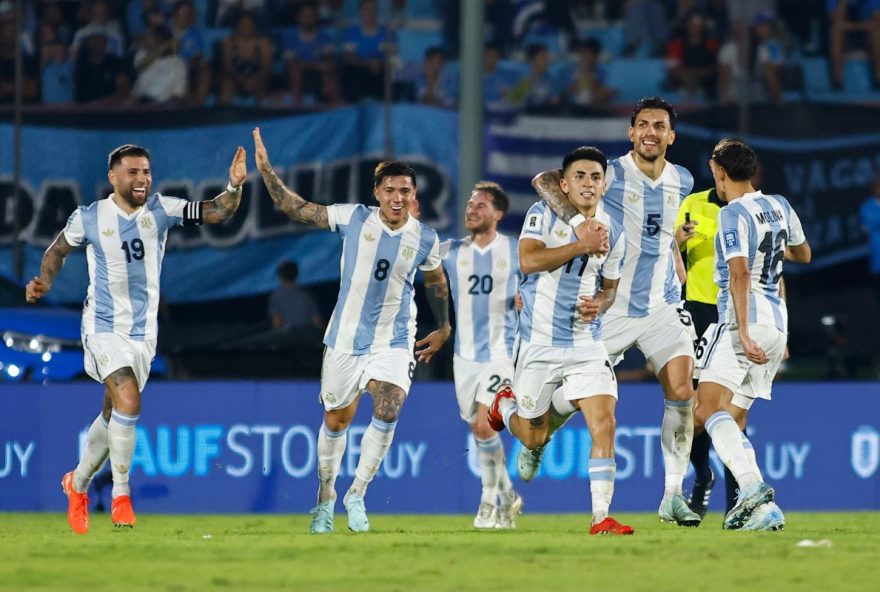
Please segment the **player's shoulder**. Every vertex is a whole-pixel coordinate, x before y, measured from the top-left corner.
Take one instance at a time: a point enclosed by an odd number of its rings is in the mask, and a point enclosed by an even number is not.
[[[435,229],[417,219],[413,219],[416,223],[413,227],[418,235],[424,240],[432,243],[438,240],[438,234]]]

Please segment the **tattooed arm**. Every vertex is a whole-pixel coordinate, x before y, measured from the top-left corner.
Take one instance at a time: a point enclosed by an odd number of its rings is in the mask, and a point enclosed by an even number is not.
[[[40,275],[29,282],[26,287],[26,302],[33,303],[47,294],[56,276],[61,269],[68,254],[76,248],[67,242],[62,231],[44,253],[41,264]]]
[[[423,349],[415,352],[419,361],[429,362],[432,356],[440,349],[451,334],[451,328],[449,318],[449,291],[446,276],[441,265],[433,270],[424,272],[424,283],[427,293],[427,298],[438,327],[436,330],[423,339],[416,343],[416,347],[427,346]]]
[[[580,214],[577,209],[568,199],[560,187],[562,176],[561,170],[541,172],[533,178],[532,184],[540,197],[560,219],[567,223]],[[601,224],[595,221],[582,221],[575,229],[576,236],[587,244],[587,253],[591,255],[603,255],[608,252],[608,236],[607,229]]]
[[[284,185],[272,168],[258,128],[256,128],[253,133],[255,144],[255,157],[258,169],[271,198],[279,209],[296,222],[308,224],[325,229],[329,229],[328,210],[325,206],[306,201],[304,198]]]
[[[207,200],[201,203],[202,222],[209,224],[215,224],[224,222],[232,217],[239,207],[242,194],[242,186],[246,179],[246,153],[243,147],[239,146],[234,156],[229,172],[229,181],[227,190],[211,200]]]

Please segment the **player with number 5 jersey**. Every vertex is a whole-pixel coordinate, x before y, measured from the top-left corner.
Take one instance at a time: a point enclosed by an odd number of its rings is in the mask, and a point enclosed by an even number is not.
[[[391,445],[399,414],[410,387],[415,364],[413,348],[419,361],[428,362],[450,336],[447,281],[441,263],[437,233],[410,215],[410,208],[416,197],[416,172],[406,163],[395,161],[379,163],[374,172],[373,194],[380,207],[348,204],[326,206],[309,202],[284,184],[271,166],[259,129],[254,130],[256,162],[269,194],[276,206],[293,220],[339,233],[343,240],[340,293],[323,341],[326,346],[322,369],[320,398],[324,407],[324,420],[318,436],[317,449],[319,488],[310,528],[313,535],[332,532],[336,498],[335,483],[346,447],[347,432],[363,393],[372,394],[374,415],[361,440],[354,482],[344,497],[349,529],[358,533],[370,530],[364,500],[366,491]],[[415,344],[416,314],[413,283],[417,270],[422,270],[428,301],[439,328]]]
[[[697,428],[705,426],[719,457],[733,474],[740,488],[737,503],[725,516],[724,527],[729,529],[774,530],[784,526],[784,518],[773,502],[776,491],[763,481],[752,445],[737,424],[737,418],[743,415],[758,398],[769,399],[773,379],[783,358],[787,339],[787,310],[779,291],[784,259],[807,264],[812,258],[798,215],[784,197],[756,192],[750,182],[757,168],[757,159],[753,150],[739,139],[724,139],[715,146],[709,163],[719,196],[727,202],[718,214],[719,228],[716,237],[716,282],[719,287],[719,324],[709,327],[697,346],[701,370],[696,411]],[[759,508],[761,520],[752,520]]]
[[[520,279],[517,241],[497,231],[497,225],[508,209],[509,199],[500,185],[483,180],[474,186],[465,209],[465,225],[471,234],[466,238],[446,241],[441,244],[441,254],[449,277],[456,317],[455,348],[453,363],[456,396],[461,418],[469,424],[474,438],[482,485],[481,501],[473,523],[475,528],[515,528],[515,518],[522,506],[522,499],[513,489],[507,470],[503,444],[499,436],[488,425],[487,410],[498,390],[513,381],[513,361],[518,335],[518,288]]]

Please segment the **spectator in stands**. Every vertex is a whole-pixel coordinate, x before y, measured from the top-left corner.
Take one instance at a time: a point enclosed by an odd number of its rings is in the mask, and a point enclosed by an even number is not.
[[[862,228],[869,238],[869,272],[871,276],[875,293],[875,302],[880,307],[880,173],[874,178],[871,188],[872,193],[863,203],[860,210],[860,219]]]
[[[385,69],[388,58],[395,50],[395,39],[393,33],[378,22],[378,5],[376,0],[360,0],[359,10],[360,24],[349,27],[345,32],[343,50],[343,97],[350,102],[355,102],[363,98],[381,98],[384,94]]]
[[[781,70],[785,62],[783,46],[775,36],[775,19],[770,13],[757,13],[748,40],[750,50],[748,54],[749,66],[748,70],[743,68],[738,43],[732,40],[728,41],[718,53],[719,73],[719,93],[722,103],[737,102],[743,89],[748,89],[750,100],[758,102],[769,99],[777,105],[784,104]],[[749,78],[745,73],[750,72]]]
[[[550,52],[545,45],[535,43],[526,47],[526,54],[530,69],[508,93],[508,100],[515,106],[522,107],[529,112],[538,112],[545,111],[549,107],[557,106],[561,102],[560,91],[556,82],[551,75],[549,69],[551,62]]]
[[[138,100],[151,103],[181,103],[186,99],[187,89],[187,69],[186,62],[175,54],[175,42],[171,32],[167,27],[159,25],[152,28],[145,36],[143,46],[134,57],[134,65],[138,72],[132,94]]]
[[[496,44],[487,44],[484,50],[484,64],[483,85],[484,95],[483,99],[490,111],[506,110],[509,106],[507,96],[512,88],[516,85],[517,80],[513,73],[499,67],[503,52],[501,46]]]
[[[210,91],[211,79],[211,66],[206,54],[204,35],[201,27],[196,24],[198,15],[196,7],[191,0],[178,0],[172,9],[171,27],[177,46],[177,53],[187,64],[187,86],[191,89],[188,96],[189,103],[194,106],[202,106],[205,102]]]
[[[44,21],[40,26],[40,57],[42,104],[64,104],[73,102],[74,84],[74,67],[70,59],[69,50],[59,38],[57,29],[52,23]]]
[[[217,0],[218,4],[216,19],[216,26],[227,27],[233,27],[239,22],[240,16],[244,13],[249,13],[258,22],[262,21],[262,17],[266,4],[266,0]]]
[[[232,33],[224,39],[221,46],[222,64],[222,75],[218,102],[222,105],[228,105],[237,97],[256,102],[261,101],[267,94],[273,54],[272,42],[258,30],[256,17],[248,12],[242,12],[239,16]]]
[[[40,3],[41,15],[40,19],[41,23],[49,24],[55,28],[58,40],[67,47],[71,43],[73,36],[73,30],[62,8],[62,2],[54,1]]]
[[[654,57],[661,55],[665,44],[669,36],[669,28],[666,12],[661,0],[630,0],[626,4],[623,22],[624,40],[623,55],[628,56]]]
[[[845,56],[849,41],[856,35],[861,46],[868,50],[872,67],[872,87],[880,89],[880,3],[876,0],[828,0],[827,5],[831,20],[830,43],[830,52],[832,77],[831,81],[834,88],[839,90],[843,88]]]
[[[114,56],[121,57],[125,49],[121,28],[116,20],[111,19],[108,5],[105,0],[92,0],[89,10],[89,22],[75,32],[71,46],[74,57],[78,56],[85,39],[98,34],[104,36],[106,47],[106,51]]]
[[[126,26],[129,39],[133,45],[139,47],[142,39],[153,26],[164,24],[170,11],[169,4],[164,0],[128,0],[126,11]],[[161,22],[156,22],[156,16],[150,16],[156,13],[163,15]]]
[[[75,63],[74,99],[79,104],[107,105],[120,104],[128,98],[131,85],[129,73],[121,58],[112,53],[108,49],[109,40],[104,32],[95,32],[81,40],[82,46]]]
[[[283,55],[288,74],[290,88],[294,105],[301,105],[305,96],[310,98],[311,102],[334,104],[339,101],[339,88],[335,64],[335,52],[332,39],[327,31],[318,26],[318,10],[315,2],[302,2],[297,13],[297,27],[282,31],[281,38]]]
[[[445,69],[446,59],[444,51],[438,47],[430,47],[425,53],[422,71],[418,74],[415,80],[415,99],[422,104],[448,108],[456,105],[457,95],[454,79],[448,75]]]
[[[691,97],[701,95],[706,98],[715,98],[717,94],[719,41],[709,35],[705,23],[705,19],[699,11],[693,10],[687,16],[680,30],[669,42],[666,50],[668,82],[670,89],[682,89]]]
[[[10,104],[14,102],[15,96],[15,64],[16,46],[21,47],[23,60],[23,82],[22,87],[23,101],[27,103],[39,102],[40,97],[39,84],[40,73],[38,60],[33,51],[33,45],[29,37],[23,36],[17,40],[13,5],[5,9],[0,17],[0,71],[4,72],[0,80],[0,104]]]
[[[567,90],[567,101],[573,106],[582,108],[607,106],[615,93],[604,84],[606,76],[603,68],[597,63],[601,52],[601,45],[597,39],[587,39],[576,43],[575,48],[577,55],[577,64],[573,74],[573,79]]]
[[[311,328],[316,329],[323,329],[323,320],[316,304],[311,295],[297,286],[298,266],[294,261],[284,261],[277,267],[277,274],[279,286],[270,296],[269,303],[269,315],[273,329],[290,332]]]

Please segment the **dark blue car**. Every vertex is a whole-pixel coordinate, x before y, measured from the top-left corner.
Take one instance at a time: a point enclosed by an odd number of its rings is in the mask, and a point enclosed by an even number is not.
[[[83,350],[80,336],[81,313],[60,306],[45,298],[32,305],[26,304],[24,298],[25,288],[23,283],[0,273],[0,382],[47,382],[86,378],[83,366]],[[165,375],[168,371],[163,359],[157,355],[152,364],[151,376]]]

